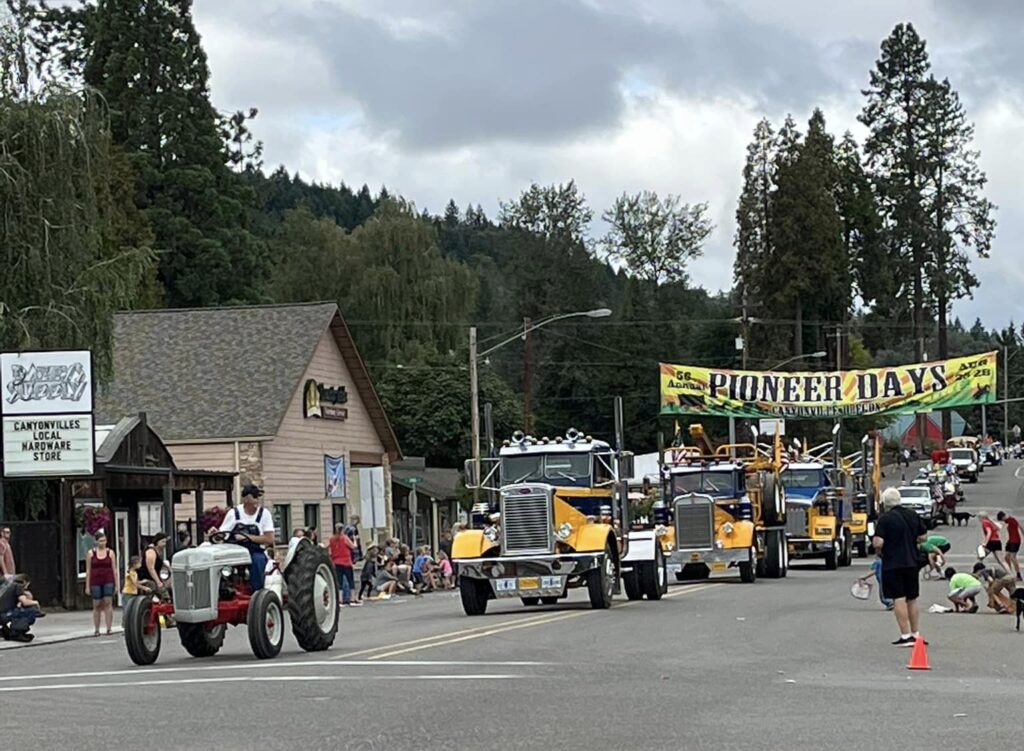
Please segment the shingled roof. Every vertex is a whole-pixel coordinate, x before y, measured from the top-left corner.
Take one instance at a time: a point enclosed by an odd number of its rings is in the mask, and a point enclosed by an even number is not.
[[[115,420],[123,415],[146,411],[150,423],[164,441],[207,441],[215,439],[259,438],[268,439],[274,437],[324,332],[331,330],[370,418],[387,452],[394,458],[401,457],[397,440],[367,371],[335,303],[303,304],[122,312],[115,317],[114,381],[97,399],[98,421]]]

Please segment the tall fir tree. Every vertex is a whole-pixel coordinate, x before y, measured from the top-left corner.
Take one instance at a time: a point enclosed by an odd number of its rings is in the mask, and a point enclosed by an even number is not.
[[[923,162],[923,145],[927,115],[927,77],[930,66],[925,43],[911,24],[898,24],[881,45],[881,54],[870,76],[870,87],[863,92],[867,100],[859,119],[869,130],[864,149],[870,174],[878,187],[892,269],[899,288],[897,299],[909,299],[916,356],[923,359],[927,330],[925,315],[930,303],[924,272],[930,259],[928,227],[923,205],[926,174],[926,166]]]
[[[75,9],[61,8],[51,13],[51,46],[63,49],[65,62],[71,72],[80,72],[85,83],[101,94],[110,107],[112,139],[130,156],[139,176],[135,200],[154,231],[156,251],[160,254],[159,274],[170,306],[198,306],[262,300],[269,269],[266,246],[249,231],[250,214],[255,195],[231,169],[232,157],[221,136],[228,121],[220,117],[210,102],[207,59],[192,19],[192,0],[98,0]]]

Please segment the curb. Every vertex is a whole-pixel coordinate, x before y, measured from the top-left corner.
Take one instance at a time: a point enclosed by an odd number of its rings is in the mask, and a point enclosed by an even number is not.
[[[57,644],[89,638],[94,638],[94,632],[90,630],[50,636],[46,636],[38,637],[31,642],[26,643],[22,642],[8,642],[0,641],[0,651],[14,649]],[[115,626],[110,635],[101,633],[99,637],[108,636],[120,636],[123,632],[123,628],[119,626]]]

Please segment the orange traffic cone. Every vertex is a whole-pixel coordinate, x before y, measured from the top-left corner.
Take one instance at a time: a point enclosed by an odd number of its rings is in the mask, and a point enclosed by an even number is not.
[[[924,638],[918,637],[915,642],[907,667],[911,670],[931,670],[928,657],[926,644]]]

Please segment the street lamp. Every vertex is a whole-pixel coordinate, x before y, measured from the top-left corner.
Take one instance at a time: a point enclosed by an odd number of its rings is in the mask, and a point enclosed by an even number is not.
[[[777,370],[783,366],[802,359],[819,359],[827,356],[827,352],[823,351],[817,351],[817,352],[795,356],[787,359],[773,366],[768,370]]]
[[[469,330],[469,352],[471,407],[471,425],[473,460],[475,479],[473,491],[474,506],[479,500],[479,488],[481,476],[480,467],[479,403],[478,382],[478,361],[498,349],[542,327],[557,321],[575,317],[602,318],[610,316],[613,312],[607,308],[599,308],[593,310],[551,315],[522,330],[481,352],[477,352],[477,329],[472,325]]]

